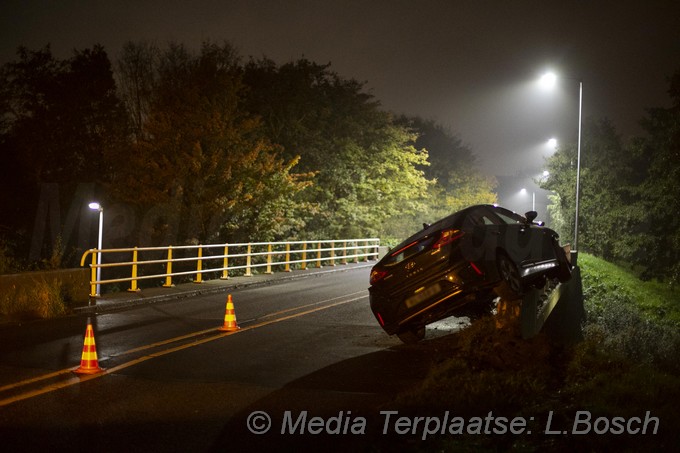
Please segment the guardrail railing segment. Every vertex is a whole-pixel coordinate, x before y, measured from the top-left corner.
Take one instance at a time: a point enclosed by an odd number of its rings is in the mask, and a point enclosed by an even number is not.
[[[325,263],[334,267],[337,261],[344,265],[351,260],[355,262],[378,259],[380,241],[377,237],[363,239],[235,243],[157,247],[141,247],[110,249],[92,249],[85,251],[81,259],[81,267],[84,267],[89,254],[91,261],[90,297],[99,297],[100,285],[130,282],[128,291],[135,292],[140,290],[138,282],[142,280],[164,279],[163,287],[173,287],[173,277],[195,275],[193,282],[202,284],[204,274],[214,273],[219,275],[219,279],[229,279],[229,271],[244,270],[244,276],[252,276],[253,268],[266,268],[265,273],[273,273],[273,269],[283,267],[284,272],[291,272],[291,265],[299,265],[299,269],[306,269],[310,263],[320,268]],[[123,268],[130,268],[124,277],[116,276],[105,278],[101,277],[102,270],[108,270],[112,273],[120,274]],[[101,259],[105,256],[109,259],[105,262]]]

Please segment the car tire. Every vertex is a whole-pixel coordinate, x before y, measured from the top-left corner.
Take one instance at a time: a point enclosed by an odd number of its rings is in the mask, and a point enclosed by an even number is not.
[[[496,294],[505,299],[511,300],[516,299],[521,297],[523,293],[523,285],[517,267],[511,259],[504,253],[499,252],[497,259],[498,272],[502,282],[495,288]]]
[[[405,344],[414,344],[424,339],[425,335],[425,325],[420,327],[410,327],[400,331],[397,334],[398,338]]]

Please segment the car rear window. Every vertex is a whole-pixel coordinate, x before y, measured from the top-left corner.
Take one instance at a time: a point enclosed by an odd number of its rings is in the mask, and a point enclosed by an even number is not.
[[[387,264],[396,264],[416,254],[429,247],[433,243],[437,236],[433,235],[418,239],[402,247],[397,249],[389,255],[384,262]]]
[[[523,223],[522,222],[521,218],[517,217],[511,217],[501,212],[496,211],[496,215],[499,217],[507,224],[511,225],[515,225],[521,223]]]

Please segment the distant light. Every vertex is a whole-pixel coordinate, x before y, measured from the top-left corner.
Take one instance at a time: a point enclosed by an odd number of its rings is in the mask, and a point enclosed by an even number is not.
[[[100,203],[96,202],[93,202],[89,203],[88,207],[93,210],[100,210],[102,209]]]
[[[556,83],[557,79],[557,78],[556,74],[552,72],[548,72],[541,77],[539,81],[540,85],[546,89],[550,89],[554,87]]]
[[[546,177],[550,175],[550,172],[548,170],[544,170],[543,172],[543,176]]]
[[[547,143],[550,148],[555,149],[557,145],[557,139],[555,138],[550,138]]]
[[[524,194],[528,193],[527,192],[526,188],[522,188],[520,191],[520,194],[524,195]]]

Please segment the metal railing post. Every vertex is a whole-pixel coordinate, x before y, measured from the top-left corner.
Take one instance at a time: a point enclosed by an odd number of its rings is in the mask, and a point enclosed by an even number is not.
[[[228,272],[228,245],[225,245],[224,250],[223,268],[221,280],[222,279],[224,280],[229,279]]]
[[[286,244],[286,251],[285,258],[286,264],[285,262],[284,272],[291,272],[290,263],[290,244],[288,241]]]
[[[133,251],[133,258],[131,282],[131,287],[127,290],[130,292],[135,292],[139,291],[138,287],[137,286],[137,269],[138,251],[136,246]]]
[[[323,267],[321,263],[321,255],[322,257],[321,247],[322,243],[320,242],[318,242],[317,255],[317,268],[321,268]]]
[[[307,270],[307,241],[304,241],[303,244],[302,258],[302,262],[301,269],[303,270]]]
[[[193,283],[202,283],[202,246],[200,245],[198,246],[197,265],[196,278]]]
[[[172,246],[168,246],[168,250],[166,268],[166,278],[165,282],[162,286],[167,288],[172,287],[174,287],[174,284],[172,284],[172,276],[171,278],[172,270]]]
[[[251,269],[251,256],[252,248],[250,243],[248,243],[247,246],[246,267],[246,273],[243,275],[248,277],[252,276]]]
[[[271,274],[273,273],[271,268],[272,260],[272,244],[270,243],[268,244],[267,255],[267,263],[266,274]]]
[[[97,292],[97,255],[94,253],[92,253],[91,276],[91,288],[90,297],[96,297],[94,298],[101,296]]]

